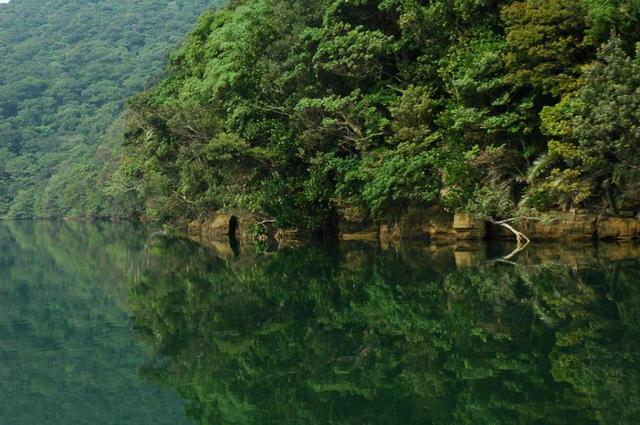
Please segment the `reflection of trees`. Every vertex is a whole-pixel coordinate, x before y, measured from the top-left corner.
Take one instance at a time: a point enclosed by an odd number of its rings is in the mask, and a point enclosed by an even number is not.
[[[188,401],[189,414],[203,424],[223,423],[446,424],[553,424],[632,423],[639,412],[637,318],[638,280],[637,262],[578,268],[543,263],[527,266],[488,266],[455,271],[435,262],[380,252],[359,245],[329,249],[310,247],[229,263],[218,260],[206,249],[190,243],[164,239],[153,244],[148,269],[130,291],[137,331],[154,347],[158,357],[143,370],[150,379],[174,388]]]

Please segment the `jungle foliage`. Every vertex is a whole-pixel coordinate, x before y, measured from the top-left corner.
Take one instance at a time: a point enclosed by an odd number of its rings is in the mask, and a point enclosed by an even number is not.
[[[245,210],[276,221],[279,226],[316,230],[331,227],[338,219],[360,223],[391,220],[411,208],[439,205],[449,210],[462,209],[480,216],[507,217],[528,211],[580,208],[626,210],[640,207],[639,177],[640,163],[640,60],[635,47],[640,38],[640,3],[636,0],[468,0],[246,0],[231,2],[224,10],[207,12],[181,47],[171,55],[167,77],[149,90],[129,100],[126,113],[126,155],[109,186],[113,194],[125,193],[144,205],[143,214],[156,220],[196,216],[214,210]]]
[[[196,17],[217,2],[206,0],[174,1],[165,0],[101,1],[71,0],[59,1],[20,0],[0,5],[0,215],[12,218],[119,215],[130,214],[132,206],[112,203],[100,190],[114,166],[119,150],[115,141],[118,133],[113,121],[121,114],[125,98],[146,88],[152,76],[159,74],[167,55],[192,27]]]

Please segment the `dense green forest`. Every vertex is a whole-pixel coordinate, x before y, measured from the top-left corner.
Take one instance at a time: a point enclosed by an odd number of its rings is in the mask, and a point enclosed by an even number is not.
[[[206,12],[182,46],[171,55],[167,78],[128,101],[125,136],[126,156],[110,183],[112,193],[126,193],[130,202],[144,203],[144,216],[157,219],[197,216],[215,210],[246,211],[284,227],[315,230],[334,225],[338,219],[361,223],[389,220],[410,209],[436,205],[450,211],[462,209],[480,216],[502,217],[576,208],[616,211],[637,209],[640,205],[640,65],[636,44],[640,39],[640,0],[237,0],[221,10]]]
[[[100,189],[108,178],[118,153],[116,117],[121,114],[124,101],[127,97],[146,88],[151,78],[160,73],[168,52],[176,47],[187,32],[193,28],[196,17],[217,2],[210,0],[172,1],[168,0],[143,0],[129,1],[107,0],[56,0],[45,2],[38,0],[16,0],[0,6],[0,216],[16,218],[86,215],[96,216],[129,213],[132,208],[108,202]],[[115,141],[108,145],[103,144],[111,137]]]

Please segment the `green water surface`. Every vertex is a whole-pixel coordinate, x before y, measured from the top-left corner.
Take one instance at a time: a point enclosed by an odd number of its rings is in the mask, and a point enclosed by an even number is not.
[[[510,245],[431,246],[426,244],[383,245],[352,242],[338,245],[312,245],[276,250],[218,243],[208,247],[129,224],[24,222],[0,224],[0,425],[151,424],[333,424],[340,425],[399,424],[640,424],[640,249],[637,244],[533,245],[510,261],[500,261]]]

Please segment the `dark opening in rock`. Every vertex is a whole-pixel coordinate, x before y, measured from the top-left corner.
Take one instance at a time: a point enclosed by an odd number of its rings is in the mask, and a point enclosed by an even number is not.
[[[235,238],[238,225],[238,221],[236,217],[232,215],[229,220],[228,226],[229,232],[229,236],[233,238]]]

